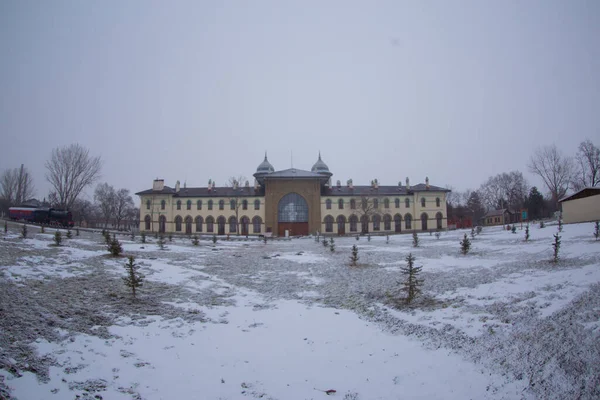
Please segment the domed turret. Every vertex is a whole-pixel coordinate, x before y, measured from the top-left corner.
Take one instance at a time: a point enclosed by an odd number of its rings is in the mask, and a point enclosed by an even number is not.
[[[274,172],[274,168],[270,162],[268,161],[266,151],[264,160],[258,167],[256,173],[259,174],[266,174]]]
[[[317,161],[312,167],[311,172],[319,173],[323,173],[330,174],[330,172],[328,166],[322,161],[321,156],[319,151],[319,156]]]

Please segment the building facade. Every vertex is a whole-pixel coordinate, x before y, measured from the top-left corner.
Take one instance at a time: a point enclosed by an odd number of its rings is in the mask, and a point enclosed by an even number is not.
[[[562,217],[564,223],[572,223],[596,221],[600,220],[600,187],[589,187],[581,190],[560,200],[560,203],[562,207]]]
[[[234,182],[231,187],[217,187],[209,180],[207,187],[181,188],[178,181],[173,189],[164,185],[164,180],[156,179],[151,189],[136,193],[140,198],[140,230],[150,232],[168,232],[185,234],[258,235],[269,233],[275,236],[289,235],[294,236],[320,233],[329,235],[388,234],[418,231],[443,230],[447,228],[446,196],[449,190],[430,185],[427,177],[424,183],[411,186],[407,177],[405,185],[391,186],[380,186],[375,178],[369,186],[354,186],[350,179],[343,186],[339,180],[334,186],[331,182],[332,174],[320,156],[310,171],[292,168],[276,172],[266,156],[254,175],[254,184]]]

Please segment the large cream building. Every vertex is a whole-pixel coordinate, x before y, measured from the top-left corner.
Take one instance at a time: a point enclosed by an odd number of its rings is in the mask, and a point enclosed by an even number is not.
[[[141,230],[187,234],[258,235],[270,232],[275,236],[292,235],[303,235],[319,233],[337,235],[366,233],[385,234],[419,231],[443,230],[447,228],[446,195],[449,190],[430,185],[427,177],[424,183],[411,186],[408,179],[404,185],[392,186],[380,186],[376,179],[367,186],[354,186],[350,179],[343,186],[339,180],[332,186],[331,181],[332,174],[320,156],[310,171],[292,168],[276,172],[265,156],[254,175],[254,185],[234,183],[232,187],[216,187],[212,181],[205,187],[181,188],[178,181],[173,189],[164,185],[164,180],[156,179],[151,189],[136,193],[141,199],[140,214]]]

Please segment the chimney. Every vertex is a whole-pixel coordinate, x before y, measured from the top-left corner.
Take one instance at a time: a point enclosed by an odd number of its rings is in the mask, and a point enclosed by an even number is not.
[[[429,190],[430,188],[429,182],[429,178],[427,176],[425,180],[426,185],[426,189]]]
[[[339,180],[337,180],[336,185],[339,190],[341,187],[341,181]]]
[[[254,190],[257,191],[258,191],[259,185],[258,181],[256,178],[254,181]]]
[[[233,182],[233,189],[236,190],[238,189],[238,182],[239,181],[235,180]]]
[[[376,179],[374,179],[373,183],[373,187],[376,189],[378,189],[378,180]]]
[[[208,184],[208,191],[210,192],[212,189],[212,179],[209,179]]]
[[[400,190],[402,186],[402,182],[400,180],[398,183],[398,187]]]
[[[347,182],[348,187],[351,189],[353,189],[353,183],[352,179],[349,179]]]
[[[180,181],[178,180],[176,182],[175,191],[177,194],[180,190]]]
[[[164,180],[162,179],[155,179],[153,182],[153,190],[156,191],[162,191],[164,188]]]
[[[406,189],[409,190],[410,190],[410,186],[409,179],[410,178],[406,177]]]

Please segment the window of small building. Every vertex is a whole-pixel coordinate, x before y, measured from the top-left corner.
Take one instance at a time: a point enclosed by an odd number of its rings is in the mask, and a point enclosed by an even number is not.
[[[179,199],[176,204],[177,210],[181,210],[181,202]]]
[[[197,210],[201,210],[202,208],[202,200],[198,200],[197,203]]]
[[[220,200],[219,203],[219,210],[224,210],[224,200]]]
[[[344,207],[344,200],[340,198],[338,201],[338,209],[343,209]]]
[[[436,207],[440,207],[441,201],[439,197],[437,198],[436,199]]]
[[[395,200],[395,208],[400,208],[400,200],[401,199],[397,198]]]
[[[405,208],[410,208],[410,200],[411,199],[407,198],[405,200]]]
[[[380,208],[379,207],[379,201],[378,199],[374,199],[373,202],[373,207],[376,209]]]
[[[253,233],[261,233],[261,230],[262,220],[259,216],[255,216],[252,220],[253,228]]]
[[[385,198],[384,201],[384,207],[385,209],[389,209],[389,207],[390,203],[388,198]]]
[[[237,200],[233,199],[231,200],[230,201],[230,210],[235,210],[236,206],[236,201]]]
[[[421,200],[421,207],[425,207],[426,205],[426,201],[424,197],[422,197]]]
[[[151,201],[149,200],[147,200],[146,203],[146,209],[150,209],[151,205]]]
[[[325,231],[329,233],[333,232],[333,225],[334,219],[332,216],[328,215],[329,216],[326,216],[324,221],[325,223]]]
[[[247,210],[248,208],[248,201],[244,199],[242,202],[242,208],[243,210]]]
[[[208,210],[213,210],[213,200],[209,200],[208,203]]]
[[[329,209],[327,210],[331,209],[332,203],[331,199],[327,199],[326,202],[326,209]]]
[[[167,201],[163,200],[161,202],[161,210],[164,210],[166,207],[166,202]]]
[[[351,199],[350,202],[350,209],[356,209],[356,201],[355,199]]]
[[[192,202],[191,200],[188,200],[186,204],[187,207],[186,208],[187,210],[191,210]]]
[[[182,230],[182,218],[181,216],[177,216],[175,219],[175,229],[178,233],[179,232]]]
[[[372,217],[373,225],[373,230],[375,231],[379,231],[380,229],[380,223],[381,219],[380,215],[376,214]]]

